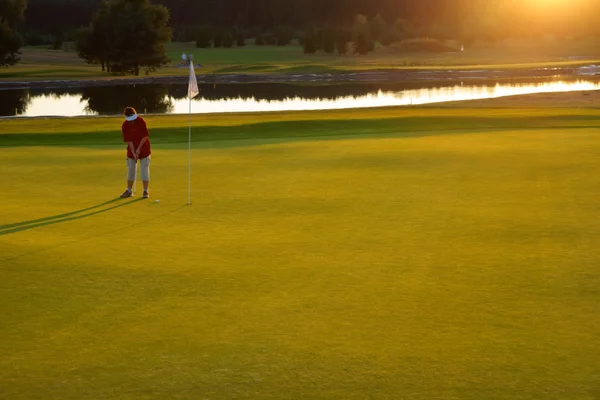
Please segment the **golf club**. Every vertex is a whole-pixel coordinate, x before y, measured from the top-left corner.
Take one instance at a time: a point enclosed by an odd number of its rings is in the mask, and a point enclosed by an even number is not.
[[[134,183],[133,194],[135,197],[137,190],[137,158],[135,161],[135,170]]]

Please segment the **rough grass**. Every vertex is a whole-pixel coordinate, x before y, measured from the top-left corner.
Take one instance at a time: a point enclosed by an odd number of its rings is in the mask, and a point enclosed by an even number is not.
[[[597,246],[600,239],[600,186],[595,172],[600,168],[599,110],[578,110],[398,109],[324,113],[283,113],[247,116],[214,116],[196,123],[193,155],[193,205],[187,208],[187,151],[181,141],[186,122],[184,117],[149,118],[154,143],[152,196],[161,202],[112,200],[123,189],[124,163],[116,118],[0,121],[0,144],[4,145],[0,159],[1,186],[0,233],[0,397],[9,399],[80,398],[183,399],[365,399],[592,399],[600,396],[597,304],[600,299]],[[271,123],[280,124],[265,137],[255,136]],[[38,146],[45,135],[54,136],[48,146]]]

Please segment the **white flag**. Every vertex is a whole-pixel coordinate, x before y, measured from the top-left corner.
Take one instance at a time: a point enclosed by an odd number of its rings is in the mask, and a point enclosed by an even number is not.
[[[199,90],[193,64],[194,63],[190,62],[190,72],[188,88],[188,98],[193,98],[199,94]]]

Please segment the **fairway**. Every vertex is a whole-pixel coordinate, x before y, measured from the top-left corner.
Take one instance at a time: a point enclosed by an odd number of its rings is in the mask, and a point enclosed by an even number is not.
[[[561,399],[600,399],[600,328],[598,324],[600,244],[600,109],[512,109],[430,107],[194,117],[192,164],[192,206],[187,206],[187,116],[147,116],[153,145],[151,200],[133,199],[115,199],[125,188],[125,152],[118,118],[0,120],[0,399]]]
[[[600,63],[598,39],[572,42],[549,40],[540,43],[530,42],[526,40],[508,41],[494,45],[482,45],[469,48],[464,52],[428,53],[400,52],[380,47],[375,52],[364,56],[328,54],[320,52],[314,55],[304,55],[301,45],[293,44],[286,46],[257,46],[250,43],[246,47],[234,48],[197,48],[194,43],[168,43],[166,47],[169,63],[152,73],[150,77],[187,76],[188,70],[180,66],[182,53],[193,54],[196,63],[202,64],[195,71],[204,79],[209,79],[215,75],[235,75],[239,74],[262,75],[281,75],[340,74],[358,72],[408,71],[421,70],[437,71],[452,70],[523,70],[525,76],[531,75],[533,70],[548,68],[573,68]],[[0,71],[0,82],[21,81],[39,81],[69,79],[87,80],[92,79],[117,79],[122,76],[102,72],[100,66],[87,64],[78,57],[72,45],[68,51],[47,49],[43,46],[23,47],[21,63]],[[589,55],[584,59],[566,59],[564,53]],[[150,78],[143,73],[139,78]]]

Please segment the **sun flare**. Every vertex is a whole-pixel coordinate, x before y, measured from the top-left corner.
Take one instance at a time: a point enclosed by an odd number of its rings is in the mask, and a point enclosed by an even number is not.
[[[535,8],[542,10],[554,10],[558,9],[573,10],[584,9],[591,4],[591,0],[528,0],[528,3]]]

